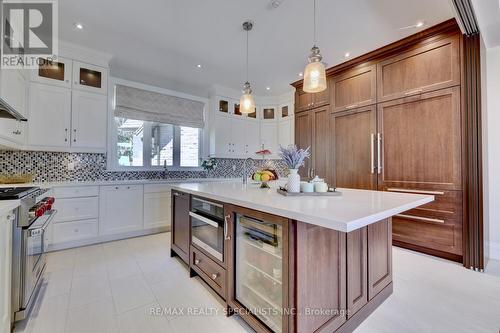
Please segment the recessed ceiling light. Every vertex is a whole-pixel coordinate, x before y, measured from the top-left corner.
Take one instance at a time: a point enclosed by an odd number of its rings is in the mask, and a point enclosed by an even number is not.
[[[419,28],[423,26],[424,26],[424,22],[420,21],[416,23],[415,27]]]
[[[298,76],[301,77],[303,76],[303,73],[299,73]]]
[[[199,64],[198,63],[197,68],[202,68],[202,66],[203,65]]]
[[[79,30],[82,30],[83,28],[83,24],[81,23],[74,23],[75,28]]]
[[[344,55],[345,59],[346,58],[350,57],[350,53],[348,52],[347,51]]]
[[[266,90],[270,91],[268,90],[272,89],[270,87],[266,87]]]

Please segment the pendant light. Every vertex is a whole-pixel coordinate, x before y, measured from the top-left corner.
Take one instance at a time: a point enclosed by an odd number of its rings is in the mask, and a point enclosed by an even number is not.
[[[322,57],[320,53],[320,49],[316,45],[316,0],[313,0],[314,21],[313,46],[311,50],[311,53],[308,58],[309,62],[304,71],[303,90],[308,93],[316,93],[324,91],[327,87],[326,80],[326,70],[324,65],[321,61]]]
[[[252,95],[252,91],[251,86],[248,80],[248,71],[249,45],[248,39],[249,35],[249,31],[253,28],[253,22],[247,21],[242,24],[243,28],[246,32],[246,81],[243,87],[243,94],[240,99],[240,112],[244,114],[255,113],[255,101]]]

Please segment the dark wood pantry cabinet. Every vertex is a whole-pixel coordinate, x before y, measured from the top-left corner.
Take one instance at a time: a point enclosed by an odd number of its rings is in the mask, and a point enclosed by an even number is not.
[[[172,212],[171,249],[171,256],[178,255],[185,263],[189,264],[190,242],[190,229],[191,229],[189,216],[190,206],[190,195],[183,192],[172,190]]]
[[[312,155],[300,172],[304,179],[317,174],[336,187],[435,195],[434,202],[395,216],[392,223],[392,244],[461,262],[468,267],[464,253],[468,249],[481,246],[478,242],[463,236],[468,229],[469,214],[480,214],[481,207],[469,208],[465,198],[477,196],[477,182],[465,182],[470,159],[477,158],[469,153],[481,148],[465,146],[470,125],[466,122],[471,118],[463,78],[467,59],[464,53],[464,39],[455,21],[451,20],[327,70],[328,89],[323,95],[330,99],[321,106],[312,104],[316,97],[302,92],[302,80],[293,84],[296,88],[295,141],[301,149],[310,146]],[[356,307],[355,302],[351,301],[350,307]]]

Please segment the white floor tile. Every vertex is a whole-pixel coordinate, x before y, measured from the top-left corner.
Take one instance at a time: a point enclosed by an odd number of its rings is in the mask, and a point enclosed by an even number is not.
[[[67,317],[69,294],[52,297],[39,297],[34,307],[28,320],[27,320],[16,328],[16,332],[43,333],[63,333]]]
[[[106,333],[111,333],[118,332],[117,318],[115,316],[115,312],[114,305],[111,299],[106,299],[90,303],[81,307],[76,307],[69,310],[66,325],[66,332],[77,333],[101,332]]]
[[[141,274],[141,271],[134,258],[129,258],[127,259],[122,259],[109,261],[106,263],[106,267],[109,279],[115,279],[117,278]]]
[[[153,303],[124,313],[118,316],[118,321],[120,333],[135,333],[139,332],[156,333],[178,333],[171,326],[167,319],[162,315],[159,303]]]
[[[78,307],[86,305],[103,299],[107,299],[111,297],[111,291],[107,277],[101,278],[103,277],[99,276],[87,276],[75,278],[73,279],[71,291],[70,296],[70,308]]]
[[[44,276],[44,280],[43,284],[45,287],[45,297],[51,297],[70,293],[71,286],[73,277],[73,269],[64,269],[62,270],[58,270],[46,272]]]
[[[113,297],[117,313],[122,313],[155,302],[156,300],[150,288],[142,275],[137,275],[133,276],[129,276],[110,280]]]

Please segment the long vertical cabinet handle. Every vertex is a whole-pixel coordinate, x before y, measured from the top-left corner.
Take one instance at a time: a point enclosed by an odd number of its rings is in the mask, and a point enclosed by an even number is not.
[[[371,143],[371,151],[370,149],[371,155],[371,174],[374,174],[375,172],[375,153],[374,151],[375,147],[375,142],[374,144],[375,138],[375,134],[373,133],[371,133],[371,140],[370,145]]]
[[[225,240],[230,240],[231,238],[228,233],[228,219],[229,219],[231,215],[229,214],[225,216],[224,221],[224,236]]]
[[[382,167],[381,156],[381,145],[382,137],[381,133],[377,133],[377,171],[378,174],[381,174]]]

